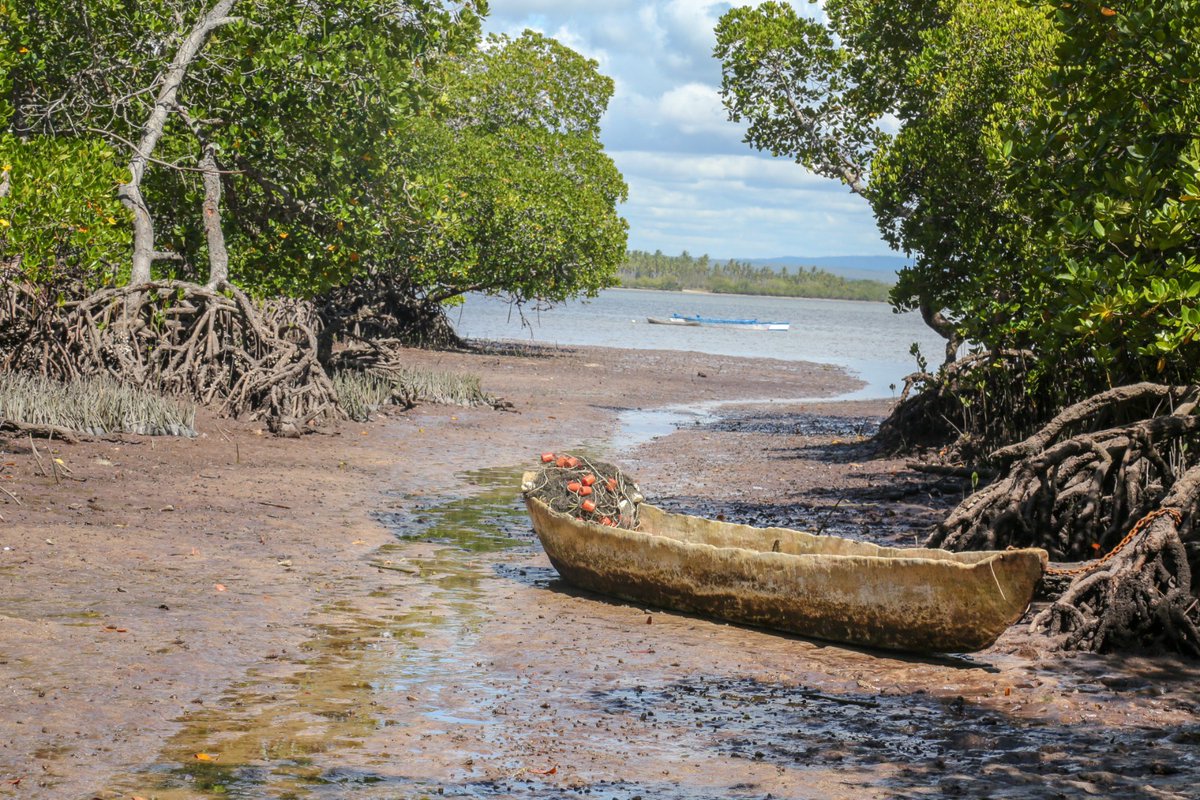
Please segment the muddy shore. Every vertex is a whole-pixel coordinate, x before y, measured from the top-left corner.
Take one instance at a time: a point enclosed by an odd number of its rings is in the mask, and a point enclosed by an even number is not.
[[[66,445],[34,441],[42,460],[59,457],[70,475],[43,474],[27,439],[0,434],[0,488],[0,514],[0,797],[62,798],[355,797],[857,798],[862,797],[1193,797],[1200,769],[1197,667],[1171,658],[1062,657],[1017,626],[988,651],[966,657],[917,659],[845,648],[599,599],[559,584],[516,503],[516,476],[543,450],[583,449],[619,462],[637,476],[649,500],[672,509],[904,544],[914,543],[969,487],[908,472],[900,461],[873,458],[866,442],[888,403],[763,402],[764,398],[836,397],[859,384],[832,366],[655,351],[572,348],[444,354],[413,351],[412,363],[479,374],[485,389],[512,402],[515,411],[428,406],[301,440],[274,439],[252,424],[201,417],[196,440],[125,437]]]

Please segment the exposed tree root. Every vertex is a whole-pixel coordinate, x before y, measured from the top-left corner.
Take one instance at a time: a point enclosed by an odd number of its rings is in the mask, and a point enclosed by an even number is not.
[[[1011,466],[1006,475],[965,500],[947,517],[930,539],[930,545],[955,550],[1000,549],[1009,546],[1046,547],[1054,560],[1075,561],[1090,558],[1113,547],[1121,538],[1132,522],[1155,508],[1173,484],[1183,456],[1180,446],[1200,439],[1200,418],[1193,414],[1195,390],[1180,388],[1153,392],[1129,386],[1129,391],[1106,392],[1065,410],[1040,431],[1019,444],[997,451],[995,460],[1002,464],[1020,452],[1027,454]],[[1172,400],[1176,405],[1174,412],[1095,432],[1082,433],[1056,441],[1068,428],[1067,420],[1083,421],[1114,412],[1114,407],[1128,403],[1136,390],[1153,399]]]
[[[25,369],[65,380],[88,374],[110,374],[121,380],[162,393],[188,395],[229,415],[265,418],[274,431],[285,433],[300,432],[343,417],[332,382],[317,358],[318,320],[308,304],[285,300],[258,306],[237,288],[227,284],[213,288],[175,281],[161,281],[129,287],[113,288],[61,301],[51,288],[9,285],[5,300],[6,318],[0,318],[0,339],[13,343],[0,360],[0,369]]]
[[[1112,557],[1097,564],[1048,579],[1063,595],[1034,622],[1038,628],[1056,636],[1063,648],[1100,650],[1136,646],[1168,648],[1200,656],[1199,610],[1193,579],[1200,561],[1194,522],[1200,489],[1200,466],[1195,452],[1200,440],[1200,418],[1195,413],[1200,388],[1140,384],[1107,391],[1067,408],[1037,432],[1017,444],[998,450],[987,460],[1008,472],[960,504],[930,537],[929,546],[958,550],[995,549],[1030,546],[1046,548],[1053,561],[1083,562],[1110,552],[1132,531],[1134,539]],[[1133,530],[1135,521],[1156,514],[1143,530]]]
[[[381,362],[392,360],[396,347],[413,346],[448,348],[460,348],[464,345],[447,320],[441,304],[435,299],[423,299],[391,276],[367,275],[347,285],[333,289],[319,299],[318,313],[322,323],[322,360],[328,362],[335,339],[347,344],[360,343],[377,353]]]
[[[1177,483],[1161,507],[1176,513],[1158,515],[1133,542],[1096,570],[1088,571],[1076,578],[1062,595],[1034,618],[1033,627],[1057,638],[1060,648],[1100,651],[1137,647],[1173,650],[1200,657],[1200,603],[1192,581],[1195,573],[1182,539],[1193,530],[1200,479],[1200,467],[1193,467]]]
[[[898,405],[876,434],[875,440],[889,453],[907,453],[929,448],[951,448],[957,456],[968,458],[978,455],[987,442],[1010,441],[1026,432],[1037,420],[1041,405],[1027,396],[1023,388],[1030,352],[1018,350],[1004,350],[996,352],[975,353],[941,367],[935,375],[921,370],[906,377]]]
[[[61,440],[74,445],[80,441],[79,433],[64,427],[46,424],[36,424],[7,419],[0,417],[0,430],[6,430],[49,438],[57,437]]]

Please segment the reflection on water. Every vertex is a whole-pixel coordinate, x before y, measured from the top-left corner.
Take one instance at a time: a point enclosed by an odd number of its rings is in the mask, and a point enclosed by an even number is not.
[[[901,385],[905,375],[915,372],[916,362],[909,350],[915,342],[928,360],[936,362],[944,351],[944,341],[929,329],[916,313],[896,314],[886,303],[683,293],[616,289],[604,291],[595,300],[570,302],[547,311],[527,313],[524,320],[502,300],[472,294],[461,308],[450,311],[457,333],[468,338],[531,340],[563,345],[588,345],[675,350],[723,355],[811,361],[847,367],[869,384],[857,400],[893,397],[892,384]],[[792,325],[789,331],[748,331],[734,328],[650,325],[646,317],[673,314],[788,320]]]
[[[401,539],[450,544],[470,552],[490,552],[530,543],[532,535],[523,515],[523,508],[514,489],[519,483],[518,476],[510,469],[491,468],[467,473],[463,482],[484,491],[453,499],[440,499],[430,506],[411,505],[400,510],[377,512],[374,516]]]
[[[380,516],[402,539],[448,544],[413,557],[410,544],[387,545],[375,554],[375,565],[404,564],[413,585],[373,594],[389,610],[363,609],[350,599],[331,603],[322,611],[330,621],[316,627],[313,638],[296,654],[277,660],[275,670],[260,670],[212,704],[187,716],[183,730],[165,745],[157,763],[146,774],[131,776],[110,787],[116,797],[151,796],[164,800],[191,798],[284,798],[339,797],[352,787],[356,796],[369,796],[373,787],[387,792],[386,797],[444,795],[445,787],[413,777],[400,777],[386,744],[413,714],[437,724],[424,735],[447,735],[459,726],[492,726],[499,720],[487,709],[508,689],[489,680],[487,666],[470,657],[490,612],[481,582],[495,575],[495,564],[507,560],[503,551],[533,544],[517,491],[519,471],[491,469],[464,474],[462,482],[482,492]],[[334,759],[320,757],[333,751],[342,755]],[[358,764],[345,763],[352,752]]]
[[[720,410],[727,407],[756,405],[768,408],[773,405],[783,407],[811,402],[831,402],[864,399],[863,395],[871,391],[869,387],[833,396],[815,397],[715,400],[673,405],[647,409],[619,409],[616,427],[607,444],[614,451],[620,453],[646,443],[656,438],[669,435],[681,427],[711,425],[721,420]]]

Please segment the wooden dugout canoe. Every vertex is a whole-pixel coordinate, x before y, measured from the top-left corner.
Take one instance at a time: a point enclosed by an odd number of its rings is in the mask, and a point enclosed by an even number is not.
[[[638,531],[596,525],[552,510],[541,499],[525,497],[534,528],[552,564],[567,583],[617,598],[842,643],[923,653],[970,652],[987,648],[1026,611],[1048,558],[1041,549],[957,553],[930,549],[891,548],[829,536],[818,536],[782,528],[759,528],[664,512],[648,504],[640,504]]]

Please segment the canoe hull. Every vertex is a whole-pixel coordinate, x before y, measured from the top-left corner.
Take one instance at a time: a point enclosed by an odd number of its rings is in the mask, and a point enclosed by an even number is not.
[[[554,511],[536,498],[525,498],[534,527],[553,565],[567,583],[626,600],[843,643],[923,653],[976,651],[990,646],[1027,608],[1045,565],[1046,552],[1034,549],[986,553],[949,553],[945,551],[885,548],[835,537],[820,537],[780,528],[761,529],[668,513],[643,503],[639,531],[616,529],[579,521]]]

